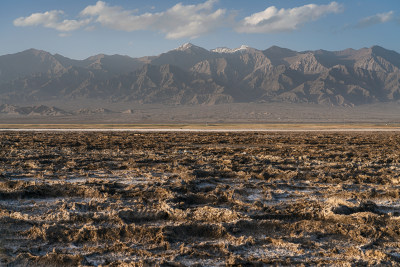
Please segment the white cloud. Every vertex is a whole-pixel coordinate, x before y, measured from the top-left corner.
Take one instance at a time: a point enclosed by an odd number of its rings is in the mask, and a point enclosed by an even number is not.
[[[361,19],[356,25],[357,28],[363,28],[368,27],[373,25],[387,22],[393,19],[393,16],[394,12],[392,11],[390,11],[386,13],[381,13],[371,16]]]
[[[344,7],[336,2],[332,2],[327,5],[320,5],[310,4],[289,9],[278,9],[274,6],[269,7],[261,12],[255,13],[247,17],[240,21],[236,28],[236,32],[247,33],[267,33],[287,31],[292,31],[297,29],[304,24],[310,21],[314,21],[327,14],[332,13],[340,13]]]
[[[225,26],[234,28],[237,32],[256,33],[265,33],[295,30],[307,22],[316,20],[325,15],[331,13],[337,13],[342,11],[343,6],[335,2],[325,5],[319,5],[311,4],[289,9],[278,9],[272,6],[261,12],[255,13],[236,23],[234,10],[228,14],[227,9],[215,8],[219,0],[203,0],[204,2],[197,4],[187,4],[179,3],[170,8],[160,12],[151,11],[146,13],[139,14],[137,10],[128,10],[118,6],[112,6],[103,1],[97,1],[96,4],[85,7],[80,13],[78,19],[71,20],[63,18],[65,12],[58,10],[49,11],[42,13],[34,13],[27,17],[21,17],[14,20],[14,25],[22,27],[27,26],[40,26],[54,29],[62,33],[71,32],[79,29],[83,29],[89,31],[101,27],[105,27],[110,29],[129,32],[147,30],[158,32],[164,34],[167,39],[191,38],[195,38],[208,33]],[[66,36],[64,33],[59,36]]]
[[[76,30],[88,24],[90,21],[89,19],[81,20],[62,20],[62,16],[64,15],[64,11],[54,10],[53,11],[49,11],[42,13],[34,13],[27,17],[21,17],[14,20],[14,25],[22,27],[29,26],[41,26],[55,29],[62,32],[67,32]]]
[[[104,1],[99,1],[94,5],[86,7],[81,13],[81,16],[89,17],[103,26],[117,30],[125,31],[152,30],[164,33],[168,39],[176,39],[186,37],[194,38],[212,31],[225,23],[226,19],[225,15],[226,9],[219,9],[215,10],[214,6],[217,0],[209,0],[203,3],[195,5],[185,5],[179,3],[163,12],[153,13],[147,13],[136,15],[136,11],[125,10],[120,7],[107,5]]]

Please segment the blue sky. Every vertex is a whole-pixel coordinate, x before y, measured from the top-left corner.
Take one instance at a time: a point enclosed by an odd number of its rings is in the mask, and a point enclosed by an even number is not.
[[[265,49],[273,45],[284,47],[299,51],[320,49],[331,50],[340,50],[351,47],[356,49],[378,45],[400,52],[400,0],[339,0],[335,1],[315,0],[306,1],[300,0],[275,1],[261,0],[238,1],[230,0],[193,0],[187,1],[165,0],[161,1],[147,0],[67,0],[0,0],[0,31],[1,37],[0,55],[15,53],[31,48],[39,49],[77,59],[82,59],[99,53],[128,55],[134,57],[159,54],[177,47],[184,43],[189,42],[208,49],[225,46],[231,48],[236,48],[243,44],[259,49]]]

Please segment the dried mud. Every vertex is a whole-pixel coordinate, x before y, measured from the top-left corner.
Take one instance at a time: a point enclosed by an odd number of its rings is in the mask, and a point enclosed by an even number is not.
[[[276,265],[398,265],[400,261],[400,157],[400,135],[396,133],[194,133],[71,132],[67,133],[37,132],[2,132],[0,138],[0,265],[13,266],[128,266],[159,265],[163,266]]]

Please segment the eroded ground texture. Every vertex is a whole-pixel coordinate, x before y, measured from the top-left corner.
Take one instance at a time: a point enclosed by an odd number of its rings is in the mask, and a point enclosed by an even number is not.
[[[2,132],[0,136],[0,266],[89,266],[108,265],[112,266],[157,265],[166,266],[275,265],[398,265],[400,261],[400,157],[400,135],[394,133],[150,133],[104,132],[100,133]]]

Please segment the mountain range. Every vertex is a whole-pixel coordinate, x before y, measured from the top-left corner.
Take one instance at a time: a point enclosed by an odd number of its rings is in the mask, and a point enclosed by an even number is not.
[[[260,102],[308,103],[328,105],[350,106],[382,102],[396,102],[400,100],[400,53],[377,46],[355,50],[329,51],[323,50],[299,52],[284,48],[273,46],[265,50],[259,50],[244,45],[236,49],[220,48],[209,50],[187,43],[175,49],[157,56],[134,58],[118,55],[96,55],[83,60],[74,60],[58,54],[53,55],[47,52],[33,49],[14,54],[0,56],[0,103],[5,104],[34,101],[65,100],[83,99],[94,100],[99,99],[114,102],[126,101],[151,104],[158,103],[172,105],[183,104],[206,104]]]
[[[131,114],[135,112],[131,109],[125,110],[120,112],[116,112],[105,108],[83,108],[76,110],[70,111],[66,111],[62,109],[52,106],[50,107],[45,105],[29,106],[20,106],[16,105],[2,104],[0,107],[0,115],[12,115],[35,116],[59,116],[82,115],[108,114],[120,113],[123,114]]]

